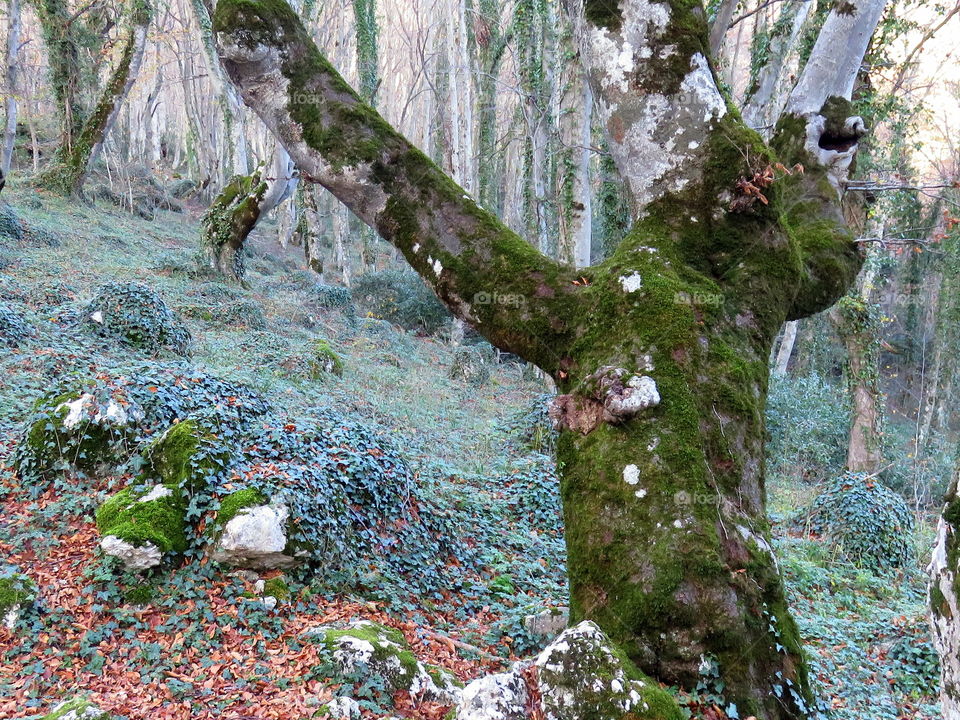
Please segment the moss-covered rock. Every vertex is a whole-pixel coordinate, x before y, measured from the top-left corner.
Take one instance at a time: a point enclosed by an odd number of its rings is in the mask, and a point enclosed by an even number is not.
[[[313,349],[313,356],[310,360],[309,366],[311,378],[320,379],[326,375],[331,374],[338,376],[342,376],[344,369],[344,365],[340,356],[333,348],[329,341],[321,339],[316,342]]]
[[[659,686],[657,682],[640,672],[593,622],[584,622],[565,631],[538,656],[535,662],[538,669],[539,686],[544,713],[559,720],[580,720],[584,718],[603,718],[607,720],[638,720],[645,718],[652,720],[680,720],[683,716],[676,700]]]
[[[213,478],[218,476],[229,464],[229,454],[197,420],[188,419],[171,427],[152,442],[145,452],[146,464],[135,485],[122,490],[105,502],[96,512],[97,525],[102,537],[100,545],[106,554],[119,558],[129,570],[142,570],[160,564],[165,555],[183,553],[189,545],[187,511],[188,498],[191,493],[204,492]]]
[[[165,554],[183,552],[188,546],[185,528],[186,502],[179,486],[158,484],[151,487],[138,489],[126,488],[110,498],[96,511],[97,526],[102,536],[100,546],[106,554],[120,559],[129,570],[144,570],[161,563]]]
[[[413,653],[402,634],[398,630],[368,621],[359,621],[350,624],[346,628],[320,627],[308,631],[308,635],[324,646],[342,674],[342,681],[362,682],[375,677],[392,692],[404,690],[421,699],[442,702],[455,702],[459,696],[459,682],[450,674],[444,670],[421,663]]]
[[[142,415],[142,410],[134,404],[125,405],[111,397],[80,388],[70,391],[46,395],[37,402],[18,443],[13,463],[24,481],[52,480],[65,470],[72,469],[88,474],[113,470],[127,460],[133,451],[134,424]]]
[[[492,717],[513,720],[525,719],[531,703],[537,704],[545,717],[555,720],[681,720],[683,714],[675,699],[656,682],[639,671],[593,622],[583,622],[564,631],[532,661],[517,663],[509,672],[479,678],[465,687],[456,713],[456,720],[485,720]],[[529,690],[528,677],[536,678],[538,702]],[[532,665],[537,672],[530,676],[524,675]]]
[[[51,712],[41,718],[41,720],[112,720],[112,716],[108,713],[101,710],[94,705],[87,699],[81,697],[77,697],[61,703],[54,708]]]

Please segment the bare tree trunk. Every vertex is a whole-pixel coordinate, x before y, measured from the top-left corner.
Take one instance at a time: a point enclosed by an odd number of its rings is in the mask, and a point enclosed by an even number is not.
[[[787,75],[796,68],[797,50],[802,33],[815,3],[811,0],[784,3],[782,18],[775,24],[789,23],[789,30],[781,29],[771,38],[769,51],[770,55],[768,62],[761,68],[757,76],[756,87],[750,89],[747,100],[743,108],[744,121],[767,138],[771,134],[775,121],[780,116],[791,89]]]
[[[786,375],[789,363],[791,358],[797,335],[798,325],[798,321],[790,321],[785,324],[783,334],[775,363],[774,374],[778,376],[782,376]]]
[[[19,81],[18,83],[21,21],[20,4],[19,0],[8,0],[8,18],[6,52],[6,81],[5,108],[6,116],[2,157],[0,161],[0,176],[7,177],[9,173],[14,152],[17,129],[18,103]]]

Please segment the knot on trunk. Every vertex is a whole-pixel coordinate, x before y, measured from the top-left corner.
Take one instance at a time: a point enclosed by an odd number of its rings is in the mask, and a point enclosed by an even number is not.
[[[612,366],[604,366],[586,378],[578,390],[570,394],[558,395],[551,404],[549,413],[556,427],[574,430],[586,435],[604,422],[615,425],[628,421],[645,409],[658,405],[661,399],[654,379],[647,375],[633,373],[625,369]]]

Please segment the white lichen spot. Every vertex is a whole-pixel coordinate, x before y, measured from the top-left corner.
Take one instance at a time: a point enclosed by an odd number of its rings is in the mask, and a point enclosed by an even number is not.
[[[673,523],[674,527],[679,529],[683,527],[683,521],[680,519],[676,519]]]
[[[623,468],[623,477],[625,482],[630,485],[636,485],[639,480],[639,476],[640,472],[638,466],[634,464],[629,464]]]
[[[137,500],[141,503],[149,502],[171,496],[174,492],[170,489],[161,484],[157,484],[145,495]]]
[[[619,281],[624,291],[630,293],[634,292],[642,288],[643,282],[641,275],[638,272],[634,271],[627,275],[622,275],[619,277]]]
[[[642,488],[636,491],[635,491],[634,495],[639,499],[640,499],[644,498],[647,494],[647,490]]]
[[[433,259],[432,256],[428,256],[428,262],[436,275],[439,276],[443,269],[443,267],[439,259]]]
[[[416,253],[420,250],[420,246],[421,247],[419,243],[414,243],[412,247],[412,253]]]

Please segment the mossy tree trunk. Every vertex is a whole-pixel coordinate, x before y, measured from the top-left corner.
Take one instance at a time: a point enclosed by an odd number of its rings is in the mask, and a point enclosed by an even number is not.
[[[244,273],[242,249],[247,238],[259,219],[268,185],[262,178],[259,170],[251,175],[233,177],[214,200],[201,220],[201,247],[213,270],[228,279],[238,283],[242,282]]]
[[[536,364],[555,379],[560,392],[552,412],[561,429],[558,451],[566,525],[572,620],[594,619],[645,672],[664,682],[694,688],[705,664],[717,666],[727,701],[736,705],[740,717],[799,718],[810,714],[814,702],[800,643],[772,552],[765,509],[763,419],[771,347],[783,322],[825,310],[847,291],[863,261],[840,211],[837,191],[864,128],[843,97],[845,76],[796,100],[768,147],[723,100],[708,60],[706,16],[699,3],[626,1],[622,10],[600,0],[587,0],[584,16],[574,15],[586,67],[613,157],[630,193],[637,220],[609,259],[581,270],[547,258],[486,211],[361,100],[318,51],[296,15],[283,0],[219,0],[213,25],[224,66],[245,100],[287,148],[306,180],[322,184],[398,249],[456,315],[501,348]],[[857,4],[844,4],[842,12],[859,12]]]
[[[152,12],[146,0],[131,0],[128,10],[127,26],[119,59],[100,95],[98,102],[90,114],[82,121],[77,132],[58,147],[51,162],[39,176],[38,185],[65,195],[81,195],[88,170],[98,158],[104,143],[137,76],[142,63]]]

